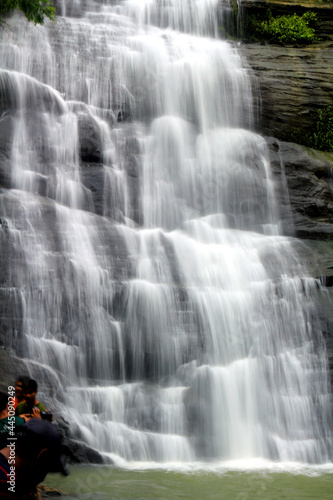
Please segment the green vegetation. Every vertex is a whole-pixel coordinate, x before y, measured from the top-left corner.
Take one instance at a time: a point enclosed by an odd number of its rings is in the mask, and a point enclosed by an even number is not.
[[[293,133],[286,139],[291,141],[329,154],[333,153],[333,109],[331,105],[318,110],[316,119],[314,121],[313,126],[311,131],[306,133],[303,129],[295,129]],[[329,161],[332,161],[331,156]]]
[[[271,17],[266,21],[261,22],[258,27],[264,38],[266,38],[289,44],[300,43],[311,43],[315,41],[315,31],[311,26],[316,22],[316,14],[310,11],[299,17],[297,14],[280,16],[275,18]]]
[[[318,117],[314,127],[313,133],[309,137],[308,141],[308,145],[316,149],[324,151],[333,151],[333,108],[329,106],[318,111]]]
[[[55,11],[54,7],[50,5],[50,0],[1,0],[0,9],[0,26],[4,26],[5,22],[5,18],[10,15],[17,9],[23,13],[27,19],[35,24],[43,24],[46,17],[54,22],[55,16]]]
[[[314,26],[317,20],[316,14],[310,11],[306,12],[301,16],[296,14],[286,15],[274,17],[270,9],[267,9],[264,15],[257,16],[253,15],[249,17],[246,28],[248,35],[257,41],[261,40],[265,40],[269,42],[275,42],[289,44],[309,44],[318,41],[315,34]]]
[[[232,9],[233,15],[234,15],[236,19],[237,17],[239,12],[239,8],[238,4],[236,0],[232,0]]]

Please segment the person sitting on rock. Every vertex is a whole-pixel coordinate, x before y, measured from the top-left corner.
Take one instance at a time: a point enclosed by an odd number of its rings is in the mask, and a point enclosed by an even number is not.
[[[29,379],[29,377],[25,376],[19,376],[16,378],[15,385],[15,399],[14,406],[16,410],[17,405],[24,401],[25,401],[24,392],[24,388],[27,383]]]
[[[41,412],[46,412],[44,405],[38,401],[36,397],[38,390],[38,386],[36,381],[32,379],[29,379],[26,384],[24,388],[24,396],[25,400],[18,405],[16,409],[16,415],[21,416],[23,415],[29,417],[34,417],[41,418]]]

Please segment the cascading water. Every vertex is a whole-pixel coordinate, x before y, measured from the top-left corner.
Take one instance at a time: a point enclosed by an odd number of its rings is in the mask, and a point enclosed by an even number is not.
[[[35,28],[16,16],[11,20],[13,35],[2,32],[0,50],[1,130],[7,132],[1,173],[0,214],[5,223],[0,231],[2,249],[7,256],[2,294],[12,319],[6,323],[7,342],[26,363],[30,373],[40,381],[42,394],[69,421],[72,435],[116,460],[158,462],[253,459],[320,463],[331,460],[330,402],[324,342],[317,328],[312,292],[315,282],[304,275],[290,240],[279,235],[279,217],[265,140],[253,132],[251,77],[234,45],[218,39],[218,18],[223,19],[226,7],[217,0],[156,0],[100,1],[68,0],[57,3],[57,23]]]

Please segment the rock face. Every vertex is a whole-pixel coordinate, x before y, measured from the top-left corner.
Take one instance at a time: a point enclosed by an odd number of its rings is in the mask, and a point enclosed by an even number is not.
[[[280,139],[289,141],[302,135],[310,133],[317,116],[317,110],[333,104],[333,42],[327,42],[320,45],[306,48],[286,47],[269,45],[249,44],[242,45],[242,51],[246,57],[256,77],[260,95],[261,117],[259,128],[260,132],[266,135],[271,135]]]
[[[317,7],[311,4],[298,5],[292,2],[250,2],[244,1],[242,5],[241,23],[245,24],[249,15],[256,15],[264,9],[270,8],[273,15],[283,15],[295,13],[301,15],[309,9],[317,14],[318,22],[316,26],[316,35],[323,41],[304,47],[300,47],[253,43],[242,44],[241,49],[253,71],[256,77],[260,95],[260,113],[261,117],[259,131],[264,134],[273,136],[286,141],[296,140],[303,135],[309,133],[317,116],[317,110],[333,104],[333,34],[332,30],[333,12],[332,6]]]
[[[272,169],[281,202],[281,215],[284,234],[301,238],[306,245],[301,245],[300,254],[311,270],[313,276],[319,278],[322,286],[316,299],[321,320],[321,328],[325,335],[328,352],[328,363],[333,379],[333,318],[331,313],[333,300],[332,281],[333,271],[332,267],[333,255],[332,241],[333,237],[333,156],[304,148],[289,141],[310,133],[317,115],[317,110],[333,104],[333,55],[332,28],[333,10],[331,6],[317,7],[310,4],[298,5],[294,2],[246,2],[242,3],[242,19],[245,23],[247,16],[270,6],[274,15],[290,14],[296,12],[301,15],[308,8],[316,12],[318,19],[316,28],[317,34],[323,41],[308,47],[296,47],[262,44],[242,44],[241,48],[256,78],[256,84],[259,91],[259,132],[274,137],[266,138],[270,152]]]
[[[281,201],[280,205],[283,234],[294,236],[299,239],[296,246],[300,260],[305,263],[311,276],[318,279],[318,286],[317,293],[314,298],[317,308],[321,330],[325,338],[327,350],[328,364],[333,388],[333,244],[333,181],[332,156],[291,143],[279,141],[275,138],[268,137],[266,140],[269,148],[273,175],[276,183],[277,193]]]
[[[318,280],[317,292],[313,298],[315,302],[319,321],[320,328],[325,339],[327,352],[327,367],[330,372],[331,385],[333,388],[333,295],[333,241],[326,242],[313,240],[298,240],[296,247],[300,260],[305,263],[310,274]]]
[[[82,161],[101,163],[102,159],[102,142],[98,125],[93,117],[89,114],[79,113],[78,118],[78,127],[80,150],[80,156]]]
[[[332,29],[333,9],[331,5],[315,5],[309,1],[301,5],[296,2],[259,1],[251,2],[246,0],[241,3],[241,21],[244,25],[249,15],[258,14],[269,7],[275,16],[296,13],[301,15],[307,10],[314,11],[317,16],[316,33],[321,42],[305,47],[295,47],[267,44],[241,43],[241,49],[253,72],[259,94],[257,114],[259,116],[258,129],[260,133],[274,137],[267,138],[271,159],[272,168],[281,201],[281,213],[283,230],[285,234],[296,236],[304,241],[300,246],[300,254],[315,277],[320,279],[321,285],[316,298],[317,308],[326,342],[328,354],[328,365],[333,382],[333,319],[332,314],[333,292],[332,288],[333,236],[333,156],[304,148],[289,141],[300,139],[310,133],[317,118],[318,109],[333,105],[333,33]]]
[[[324,240],[333,240],[333,199],[332,164],[323,153],[292,143],[283,142],[273,138],[267,138],[270,153],[272,170],[278,186],[278,194],[281,201],[281,214],[284,234],[301,238]]]

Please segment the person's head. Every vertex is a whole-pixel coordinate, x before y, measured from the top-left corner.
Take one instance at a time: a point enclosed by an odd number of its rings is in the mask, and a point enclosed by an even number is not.
[[[38,386],[36,381],[32,379],[28,379],[24,387],[24,397],[27,403],[31,405],[33,405],[35,402],[36,397],[38,389]]]
[[[29,379],[28,377],[24,376],[19,376],[16,378],[15,385],[15,392],[16,396],[18,399],[22,399],[24,397],[24,393],[25,387]]]
[[[17,457],[16,462],[18,470],[19,490],[27,490],[43,481],[46,475],[50,472],[59,472],[67,476],[68,474],[61,460],[62,446],[62,435],[56,425],[44,420],[38,419],[31,419],[23,425],[17,428],[16,435],[17,439],[15,452]]]
[[[8,401],[8,394],[1,392],[0,393],[0,413],[7,409]]]

